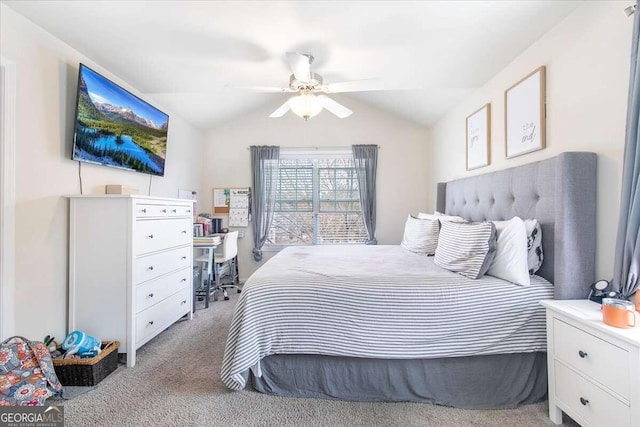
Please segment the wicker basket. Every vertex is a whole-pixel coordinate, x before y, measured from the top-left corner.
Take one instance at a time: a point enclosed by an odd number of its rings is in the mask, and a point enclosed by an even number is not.
[[[119,346],[119,341],[104,341],[102,345],[102,350],[100,354],[92,358],[81,358],[65,359],[59,358],[53,359],[53,362],[56,374],[63,385],[70,386],[94,386],[104,379],[104,378],[117,369],[118,361],[118,354],[117,350]]]

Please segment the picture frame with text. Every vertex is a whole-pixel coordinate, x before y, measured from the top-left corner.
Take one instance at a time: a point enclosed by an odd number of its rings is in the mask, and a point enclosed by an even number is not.
[[[546,70],[545,66],[541,66],[529,74],[505,91],[505,135],[506,157],[511,158],[542,149],[546,147],[546,91],[545,86]]]
[[[465,145],[466,143],[466,170],[471,170],[490,165],[491,116],[491,104],[487,103],[467,117],[465,126],[466,132]]]

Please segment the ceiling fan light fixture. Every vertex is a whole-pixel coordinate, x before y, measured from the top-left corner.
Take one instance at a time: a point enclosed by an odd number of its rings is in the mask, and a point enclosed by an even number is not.
[[[297,115],[306,121],[310,118],[315,116],[321,112],[323,108],[323,106],[314,94],[310,92],[303,91],[300,95],[290,98],[289,103],[290,109]]]
[[[325,86],[322,77],[318,74],[311,71],[310,66],[313,61],[313,56],[294,52],[287,52],[286,56],[293,74],[289,77],[289,87],[275,90],[285,92],[298,92],[298,95],[292,97],[270,114],[269,118],[279,118],[284,116],[289,110],[306,121],[311,118],[317,115],[324,109],[341,119],[348,117],[353,113],[350,109],[330,98],[324,95],[315,96],[315,92],[329,92],[333,93],[345,91],[345,87],[346,83],[336,83],[337,90],[330,90]],[[273,92],[272,88],[262,88],[269,92]]]

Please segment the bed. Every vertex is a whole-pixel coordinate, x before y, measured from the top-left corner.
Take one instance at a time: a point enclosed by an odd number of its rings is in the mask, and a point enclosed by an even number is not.
[[[435,266],[432,258],[414,254],[398,246],[292,247],[282,251],[254,273],[246,283],[232,320],[223,360],[222,379],[230,389],[239,390],[250,384],[260,392],[285,396],[312,397],[366,401],[404,401],[427,402],[465,408],[506,408],[539,401],[546,397],[546,346],[544,309],[537,302],[549,298],[565,299],[585,297],[594,277],[596,158],[594,153],[563,153],[555,158],[496,172],[438,184],[437,210],[474,221],[502,220],[517,216],[538,219],[542,227],[544,263],[530,286],[517,286],[488,275],[473,281]]]

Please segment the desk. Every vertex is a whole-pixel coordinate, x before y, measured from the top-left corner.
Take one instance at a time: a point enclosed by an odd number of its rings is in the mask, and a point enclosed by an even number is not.
[[[215,259],[214,251],[219,246],[224,245],[225,238],[225,234],[221,233],[216,233],[201,239],[194,238],[193,249],[201,249],[207,251],[206,255],[202,255],[197,258],[193,255],[194,262],[207,262],[207,269],[206,280],[204,270],[202,274],[200,287],[204,287],[206,293],[205,308],[209,308],[209,299],[212,289],[212,284],[215,278],[215,269],[214,265]],[[233,256],[233,261],[229,268],[234,268],[234,274],[229,270],[230,277],[235,277],[232,281],[240,293],[240,289],[236,286],[240,284],[239,277],[238,255]],[[218,300],[215,292],[222,290],[226,300],[228,298],[225,290],[216,285],[214,292],[214,300]],[[207,238],[216,236],[221,238],[220,243],[214,244]],[[194,308],[195,306],[195,295],[194,297]],[[243,232],[243,236],[238,238],[245,237]]]
[[[201,278],[201,287],[204,287],[206,292],[205,304],[205,308],[209,308],[209,300],[211,288],[211,284],[213,279],[213,271],[214,253],[215,249],[220,245],[218,244],[212,244],[194,243],[193,248],[195,249],[193,250],[200,249],[207,251],[207,275],[206,273],[207,278],[205,283],[205,273],[206,272],[202,271]],[[206,262],[204,261],[198,261],[194,254],[194,262]],[[195,296],[194,294],[194,306],[195,304]]]

